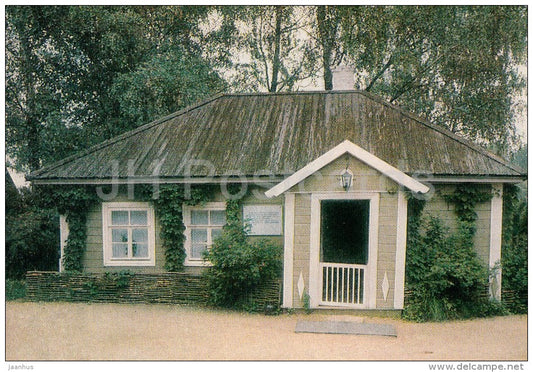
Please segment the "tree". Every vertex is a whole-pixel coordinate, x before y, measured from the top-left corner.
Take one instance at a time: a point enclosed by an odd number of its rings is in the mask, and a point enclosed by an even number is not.
[[[150,60],[140,65],[135,71],[117,76],[110,92],[116,101],[118,109],[117,122],[117,127],[123,131],[131,127],[139,126],[199,101],[211,95],[225,90],[226,84],[211,67],[210,65],[197,56],[189,55],[180,48],[170,49],[152,56]]]
[[[6,131],[7,152],[16,160],[19,169],[30,171],[133,128],[160,115],[167,114],[206,95],[216,93],[224,87],[203,56],[202,45],[212,36],[201,32],[201,23],[211,11],[211,7],[67,6],[54,7],[44,6],[7,6],[6,11]],[[129,97],[141,97],[141,89],[164,92],[140,112],[134,113],[132,107],[135,102],[126,102]],[[168,73],[176,73],[181,77],[174,82]],[[143,78],[154,78],[156,81],[134,81]]]
[[[310,40],[306,37],[305,30],[309,23],[308,9],[304,7],[276,6],[255,6],[253,7],[234,7],[223,10],[234,14],[236,24],[234,32],[237,48],[232,53],[237,59],[234,68],[233,86],[240,90],[251,90],[255,91],[264,89],[270,92],[293,90],[296,83],[314,75],[315,71],[316,49],[312,48]]]
[[[316,6],[316,21],[318,32],[318,40],[321,48],[322,56],[322,62],[321,66],[323,70],[324,89],[329,91],[333,89],[333,81],[332,66],[339,64],[342,58],[342,53],[338,52],[339,45],[336,41],[338,34],[340,19],[338,9],[340,8],[333,6]]]
[[[512,99],[524,86],[524,81],[517,72],[517,67],[524,62],[527,40],[527,9],[522,6],[387,6],[383,7],[342,7],[338,10],[340,21],[337,49],[342,51],[343,57],[342,61],[354,67],[357,87],[375,93],[384,98],[451,130],[479,143],[490,145],[498,152],[505,155],[515,140],[513,122],[516,111]]]
[[[57,83],[54,65],[59,63],[58,58],[53,58],[52,51],[54,46],[49,43],[49,37],[57,25],[56,20],[64,15],[62,9],[55,7],[46,8],[38,7],[8,7],[6,14],[6,135],[7,152],[14,155],[31,170],[35,170],[41,167],[41,153],[44,148],[41,139],[42,134],[46,127],[42,125],[48,116],[54,116],[57,112],[61,95]]]

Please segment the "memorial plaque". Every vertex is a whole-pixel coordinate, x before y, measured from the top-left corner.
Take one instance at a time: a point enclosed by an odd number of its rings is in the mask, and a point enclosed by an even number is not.
[[[243,208],[243,219],[245,223],[249,225],[249,230],[248,235],[282,235],[282,207],[279,205],[245,205]]]

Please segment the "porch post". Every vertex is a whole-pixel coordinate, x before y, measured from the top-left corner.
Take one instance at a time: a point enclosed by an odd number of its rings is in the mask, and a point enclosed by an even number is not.
[[[283,279],[283,299],[282,308],[293,308],[293,265],[294,231],[295,198],[295,193],[286,193],[285,196],[284,231],[284,256]]]
[[[60,249],[59,268],[59,272],[63,272],[64,268],[63,267],[63,263],[64,249],[66,245],[69,234],[69,226],[67,221],[66,220],[66,215],[61,215],[59,216],[60,220]]]
[[[500,183],[493,185],[494,194],[491,201],[490,232],[489,269],[491,269],[500,264],[501,256],[502,215],[503,213],[503,185]],[[501,302],[501,288],[502,272],[501,267],[496,269],[493,276],[489,277],[489,291],[491,298]]]
[[[405,268],[406,264],[406,250],[407,228],[407,200],[405,192],[399,191],[398,194],[397,221],[396,257],[395,268],[394,306],[395,309],[403,309],[404,305]]]

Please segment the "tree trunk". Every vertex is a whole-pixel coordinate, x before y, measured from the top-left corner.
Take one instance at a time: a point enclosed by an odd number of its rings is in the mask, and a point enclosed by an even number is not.
[[[27,159],[28,165],[31,171],[35,171],[39,169],[41,165],[39,126],[39,121],[36,116],[35,85],[32,72],[36,65],[32,52],[31,40],[21,30],[20,35],[21,73],[23,77],[22,81],[25,98],[24,117],[24,121],[27,145]]]
[[[281,37],[281,28],[282,18],[283,6],[277,6],[276,9],[276,15],[275,38],[275,49],[273,61],[272,80],[271,84],[269,88],[269,92],[276,92],[277,90],[279,70],[280,68],[280,59]]]
[[[332,78],[331,63],[333,47],[333,40],[331,40],[332,36],[327,23],[326,16],[326,6],[317,6],[317,22],[321,46],[322,46],[322,62],[324,73],[324,84],[325,90],[329,91],[333,89]]]

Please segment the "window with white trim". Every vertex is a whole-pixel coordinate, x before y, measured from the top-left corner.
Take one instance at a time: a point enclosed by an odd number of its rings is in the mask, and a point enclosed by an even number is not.
[[[155,231],[153,206],[146,202],[113,202],[113,203],[102,203],[103,220],[104,266],[155,266]]]
[[[185,265],[197,266],[203,264],[203,253],[210,248],[216,238],[222,234],[223,227],[226,223],[226,207],[224,202],[208,203],[202,206],[194,207],[184,205],[183,209],[186,241],[185,242],[186,258]]]

